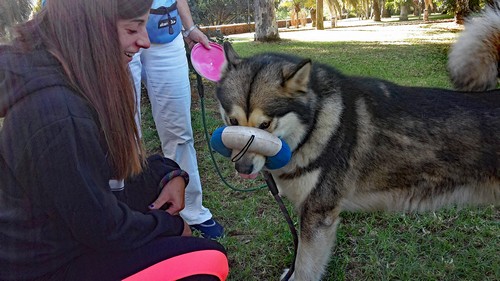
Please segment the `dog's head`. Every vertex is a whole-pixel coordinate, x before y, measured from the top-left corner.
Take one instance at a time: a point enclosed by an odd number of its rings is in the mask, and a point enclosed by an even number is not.
[[[277,54],[262,54],[247,58],[240,58],[229,43],[225,43],[224,48],[226,60],[217,89],[216,95],[219,102],[221,115],[227,126],[236,125],[254,127],[265,130],[283,139],[290,147],[292,151],[298,146],[306,133],[308,125],[314,117],[315,96],[310,91],[310,81],[312,65],[310,60]],[[255,176],[264,166],[266,157],[253,153],[247,152],[235,162],[235,168],[240,174]],[[233,150],[233,156],[239,152]]]

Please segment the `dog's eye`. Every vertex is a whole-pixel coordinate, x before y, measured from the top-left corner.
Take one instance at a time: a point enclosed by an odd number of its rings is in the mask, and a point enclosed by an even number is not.
[[[238,123],[237,119],[233,118],[229,118],[231,119],[229,120],[231,125],[236,126],[238,125]]]
[[[270,126],[270,122],[264,122],[259,125],[259,129],[266,129]]]

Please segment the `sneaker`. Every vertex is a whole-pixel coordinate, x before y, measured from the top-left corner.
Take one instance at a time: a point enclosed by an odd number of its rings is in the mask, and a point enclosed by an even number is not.
[[[223,237],[224,233],[224,229],[223,228],[218,222],[213,219],[210,219],[200,224],[190,225],[191,229],[200,231],[202,236],[206,238],[213,239],[217,239]]]

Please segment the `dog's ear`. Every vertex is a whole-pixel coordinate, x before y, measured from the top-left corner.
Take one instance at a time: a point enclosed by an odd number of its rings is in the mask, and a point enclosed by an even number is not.
[[[224,42],[223,46],[224,48],[225,60],[225,64],[223,68],[227,71],[234,67],[241,62],[241,59],[232,46],[229,42]]]
[[[290,72],[283,77],[284,79],[281,85],[286,89],[288,93],[298,93],[296,92],[307,93],[310,77],[312,67],[312,63],[310,59],[305,59],[294,67]]]

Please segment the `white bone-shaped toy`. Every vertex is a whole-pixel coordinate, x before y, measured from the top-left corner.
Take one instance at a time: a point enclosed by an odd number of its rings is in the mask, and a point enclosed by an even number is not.
[[[280,168],[284,166],[290,161],[291,155],[291,150],[285,141],[264,130],[252,127],[240,126],[224,126],[216,129],[212,135],[210,142],[212,148],[225,157],[231,157],[232,151],[235,149],[243,153],[250,152],[256,153],[266,157],[266,168],[271,170]]]

